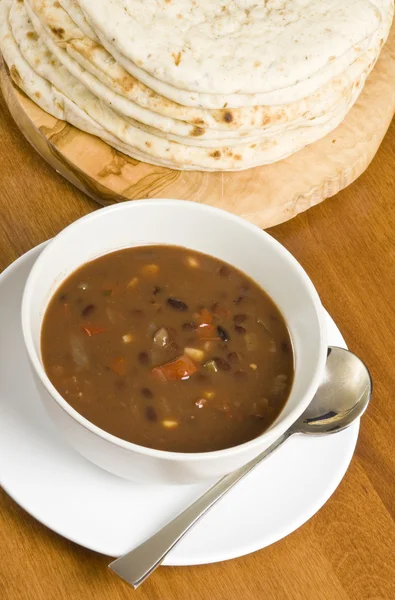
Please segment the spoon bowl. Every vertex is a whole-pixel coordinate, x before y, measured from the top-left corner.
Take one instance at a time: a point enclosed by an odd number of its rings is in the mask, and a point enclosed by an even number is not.
[[[368,405],[372,390],[372,382],[368,369],[360,359],[347,350],[337,347],[329,347],[323,380],[309,406],[297,421],[267,449],[245,465],[222,478],[190,506],[158,532],[139,546],[110,564],[110,568],[136,589],[162,562],[167,555],[174,547],[210,508],[220,500],[225,494],[291,436],[295,434],[314,435],[326,435],[344,430],[363,414]]]
[[[369,371],[363,362],[355,355],[346,349],[338,347],[329,347],[328,351],[324,377],[311,403],[305,411],[289,430],[289,434],[300,433],[311,435],[318,435],[336,433],[348,427],[365,412],[371,397],[372,389],[372,382]]]

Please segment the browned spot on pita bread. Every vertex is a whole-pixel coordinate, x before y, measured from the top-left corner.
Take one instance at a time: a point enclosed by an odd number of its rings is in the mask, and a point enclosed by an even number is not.
[[[172,53],[172,54],[174,61],[174,63],[177,67],[180,64],[181,60],[181,56],[182,52],[180,51],[177,53]]]
[[[205,132],[204,128],[196,126],[193,128],[190,133],[191,136],[195,136],[197,137],[203,135]]]
[[[36,41],[38,40],[38,36],[36,32],[30,31],[28,33],[27,31],[26,37],[29,39]]]
[[[14,82],[19,86],[22,84],[22,79],[15,65],[12,65],[10,69],[10,74]]]
[[[226,110],[223,116],[223,120],[228,123],[231,123],[233,120],[233,116],[232,112]]]
[[[34,91],[34,96],[38,98],[41,98],[41,96],[40,92],[36,91],[35,93]]]
[[[149,148],[151,147],[151,142],[147,141],[146,140],[145,145],[148,149]]]
[[[61,39],[62,39],[64,34],[65,34],[65,30],[63,28],[59,27],[50,27],[51,31],[53,32],[55,36]]]
[[[214,151],[210,153],[209,152],[209,156],[214,157],[212,158],[219,159],[221,156],[221,152],[218,150],[216,150]]]

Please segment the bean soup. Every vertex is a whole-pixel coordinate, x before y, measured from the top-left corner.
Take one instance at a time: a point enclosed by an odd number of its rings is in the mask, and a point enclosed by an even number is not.
[[[236,446],[260,435],[273,423],[285,405],[292,385],[294,369],[292,345],[285,321],[270,297],[250,278],[232,266],[210,256],[180,247],[154,245],[124,249],[105,255],[85,264],[65,280],[51,299],[44,318],[41,339],[41,352],[46,373],[57,390],[72,407],[92,423],[119,438],[147,447],[176,452],[208,452]]]

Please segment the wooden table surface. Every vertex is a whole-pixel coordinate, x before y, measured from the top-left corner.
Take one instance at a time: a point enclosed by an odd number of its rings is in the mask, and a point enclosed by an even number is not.
[[[214,565],[160,569],[136,593],[107,569],[108,559],[67,541],[37,522],[0,490],[0,600],[121,600],[132,597],[141,600],[259,600],[389,600],[395,598],[394,458],[395,386],[395,313],[395,125],[394,121],[377,155],[366,173],[354,184],[339,194],[289,222],[272,229],[270,233],[288,248],[301,263],[313,280],[324,304],[342,331],[348,344],[370,367],[375,387],[372,402],[363,420],[356,452],[346,476],[333,496],[317,515],[296,532],[274,545],[249,556]],[[97,208],[95,204],[57,175],[30,147],[15,126],[0,99],[0,271],[26,251],[55,234],[77,218]]]

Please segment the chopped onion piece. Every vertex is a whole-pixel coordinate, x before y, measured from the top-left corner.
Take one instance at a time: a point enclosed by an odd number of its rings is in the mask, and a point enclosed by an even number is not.
[[[285,391],[287,387],[287,376],[284,374],[280,374],[275,377],[274,382],[272,388],[272,393],[276,395],[282,395]]]
[[[215,373],[219,371],[219,369],[215,360],[210,360],[203,364],[205,365],[202,365],[210,371],[210,372]]]
[[[184,353],[190,357],[193,361],[199,362],[203,361],[205,357],[205,353],[202,350],[195,348],[188,347],[184,349]]]
[[[154,335],[154,336],[153,340],[156,346],[160,347],[164,347],[168,345],[170,341],[170,335],[168,331],[168,330],[163,327],[162,326],[159,330],[158,329]]]
[[[244,337],[245,337],[246,346],[248,351],[253,351],[257,349],[259,344],[258,343],[258,339],[256,334],[251,332],[250,333],[246,333]]]
[[[85,369],[89,368],[89,359],[87,354],[85,350],[83,338],[71,332],[70,337],[71,352],[74,363],[80,368]]]
[[[106,309],[106,313],[109,320],[113,325],[116,323],[117,319],[117,314],[115,310],[109,306],[107,306]]]

